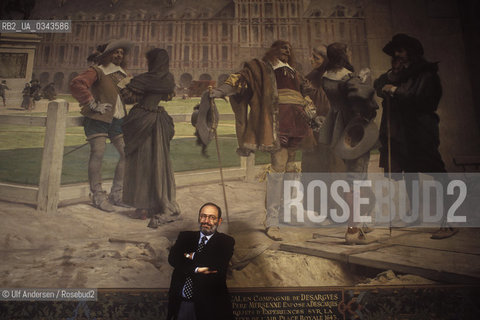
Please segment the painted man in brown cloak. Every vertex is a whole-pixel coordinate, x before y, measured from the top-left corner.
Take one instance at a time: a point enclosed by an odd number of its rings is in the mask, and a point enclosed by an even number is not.
[[[213,91],[211,97],[219,97],[230,96],[230,102],[236,118],[236,131],[239,147],[237,152],[244,157],[257,150],[271,153],[271,166],[270,173],[277,173],[296,172],[295,161],[295,154],[298,149],[314,145],[311,126],[312,122],[305,111],[305,106],[309,103],[305,98],[313,90],[294,67],[294,59],[290,43],[282,40],[276,40],[261,60],[254,59],[246,63],[241,71],[230,75],[226,82]],[[282,206],[279,199],[283,184],[283,179],[271,177],[269,179],[267,198],[266,218],[265,222],[266,234],[273,240],[282,240],[279,227],[279,214]],[[272,201],[267,199],[271,196]]]

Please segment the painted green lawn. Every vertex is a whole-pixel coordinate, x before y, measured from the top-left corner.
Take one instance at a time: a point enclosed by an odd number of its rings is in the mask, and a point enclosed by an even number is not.
[[[25,184],[38,184],[45,132],[45,128],[13,125],[1,125],[0,130],[0,181]],[[207,152],[210,158],[206,158],[201,155],[201,148],[195,144],[194,129],[190,123],[175,123],[175,137],[171,144],[171,157],[175,172],[214,168],[218,168],[218,160],[214,140],[210,144]],[[85,146],[64,157],[62,176],[62,184],[68,184],[88,181],[87,172],[87,165],[89,154],[89,146]],[[233,121],[222,121],[218,127],[219,140],[222,162],[225,167],[234,167],[240,165],[240,159],[235,152],[237,145]],[[86,143],[83,127],[67,128],[64,153],[66,153]],[[108,143],[103,163],[102,174],[105,179],[109,179],[113,177],[114,168],[118,159],[117,151]],[[169,113],[190,113],[194,105],[200,100],[193,98],[186,100],[177,99],[165,105]],[[269,163],[269,155],[259,152],[256,156],[256,163]],[[221,112],[226,113],[228,105],[222,100],[216,104]],[[36,116],[45,116],[45,113],[23,113],[23,115]],[[70,112],[70,116],[78,116],[79,112]]]
[[[45,128],[37,127],[6,125],[0,125],[0,181],[7,182],[37,185],[40,173],[41,160],[45,133]],[[209,158],[202,157],[200,147],[195,144],[194,129],[190,123],[175,123],[175,136],[171,144],[171,157],[175,172],[205,169],[218,168],[218,160],[214,140],[209,144],[208,151]],[[87,172],[87,165],[89,154],[89,146],[87,145],[64,157],[62,176],[62,184],[68,184],[88,181]],[[240,165],[240,159],[236,153],[237,144],[235,133],[234,121],[221,121],[218,127],[219,140],[222,162],[224,167],[234,167]],[[193,98],[185,100],[175,98],[174,100],[164,104],[169,114],[190,114],[194,105],[199,102],[199,98]],[[65,153],[86,143],[83,127],[67,128],[65,143]],[[108,143],[103,164],[102,172],[104,179],[111,179],[118,159],[118,155],[112,145]],[[220,113],[231,113],[231,109],[228,103],[220,99],[215,100]],[[268,153],[256,152],[256,164],[269,164],[270,158]],[[45,116],[46,113],[31,112],[20,114],[34,116]],[[69,101],[73,101],[71,97],[66,95],[61,97]],[[70,116],[78,116],[80,112],[69,112]],[[296,160],[300,160],[299,153]]]
[[[40,168],[42,153],[42,148],[24,148],[20,149],[0,150],[0,181],[25,184],[38,184],[38,178],[40,174]],[[201,156],[200,149],[192,138],[182,138],[178,139],[174,139],[171,144],[171,157],[174,169],[177,172],[202,169],[214,168],[218,167],[217,155],[214,142],[209,145],[208,152],[209,158],[205,158]],[[89,147],[85,146],[64,157],[62,173],[62,184],[68,184],[88,181],[87,172],[87,164],[89,153]],[[232,167],[240,165],[240,161],[235,152],[237,145],[235,136],[221,136],[219,140],[222,162],[225,167]],[[108,143],[103,163],[102,172],[103,179],[112,179],[115,166],[118,160],[118,154],[112,145]],[[257,153],[257,163],[268,163],[269,159],[269,155],[262,153]],[[75,148],[76,146],[65,147],[65,153]]]
[[[200,102],[200,97],[194,97],[186,99],[182,99],[178,97],[174,97],[172,100],[167,102],[163,101],[161,103],[165,108],[169,114],[182,114],[191,113],[194,106]],[[215,103],[220,113],[233,113],[229,103],[222,99],[215,99]],[[69,102],[78,102],[70,95],[64,94],[62,95],[58,95],[58,99],[63,99]]]
[[[0,125],[0,150],[7,150],[23,148],[39,148],[43,147],[45,132],[45,127],[34,127],[10,125]],[[67,128],[65,143],[65,146],[75,146],[83,144],[86,142],[83,127],[75,127],[71,128]],[[194,138],[194,127],[189,123],[175,123],[175,139],[182,138]],[[222,121],[219,125],[217,129],[219,136],[228,135],[234,135],[235,131],[233,121]]]
[[[194,97],[187,99],[175,98],[171,101],[166,102],[162,101],[161,105],[165,107],[166,111],[170,114],[191,114],[194,106],[200,102],[200,98]],[[229,103],[222,99],[215,99],[215,103],[219,112],[225,114],[229,113],[233,113]],[[21,113],[17,113],[17,115],[34,116],[45,116],[47,112],[37,112],[34,110],[30,111],[26,111]],[[63,99],[69,102],[78,102],[70,95],[68,95],[59,95],[57,99]],[[75,111],[68,114],[72,116],[77,116],[81,114],[77,111]],[[127,105],[127,109],[131,109],[132,105]]]
[[[38,178],[40,174],[40,167],[43,148],[36,148],[6,149],[0,150],[0,181],[27,184],[38,184]],[[207,151],[209,158],[203,157],[193,138],[180,138],[174,139],[171,143],[171,158],[175,172],[213,168],[218,168],[218,161],[214,141],[210,144]],[[88,181],[87,172],[87,165],[89,154],[89,147],[85,146],[65,156],[63,161],[62,176],[62,184],[68,184]],[[224,167],[234,167],[240,165],[240,161],[235,152],[237,145],[236,138],[232,135],[219,136],[219,142],[221,153],[222,162]],[[115,166],[118,160],[118,154],[112,145],[108,143],[103,163],[102,172],[103,179],[112,179]],[[259,152],[256,156],[256,163],[269,163],[269,157],[267,154]],[[71,146],[64,148],[66,153],[78,146]]]

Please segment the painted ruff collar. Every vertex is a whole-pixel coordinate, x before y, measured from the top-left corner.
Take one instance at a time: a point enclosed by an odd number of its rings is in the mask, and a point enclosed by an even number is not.
[[[106,76],[107,75],[117,72],[120,72],[127,76],[127,73],[121,67],[116,65],[112,63],[110,63],[106,66],[100,65],[99,67],[103,72]]]

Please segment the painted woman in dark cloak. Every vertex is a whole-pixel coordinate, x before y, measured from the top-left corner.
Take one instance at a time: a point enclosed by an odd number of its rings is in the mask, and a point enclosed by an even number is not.
[[[175,85],[173,76],[169,71],[169,60],[168,53],[163,49],[155,48],[146,53],[149,71],[133,78],[122,91],[122,96],[127,99],[127,103],[136,103],[124,120],[123,128],[125,144],[126,164],[124,182],[123,202],[138,209],[130,217],[142,219],[151,218],[150,227],[157,227],[159,222],[167,222],[180,213],[179,207],[176,201],[176,190],[172,164],[170,158],[170,142],[174,135],[174,127],[173,120],[158,102],[171,100],[174,94]]]

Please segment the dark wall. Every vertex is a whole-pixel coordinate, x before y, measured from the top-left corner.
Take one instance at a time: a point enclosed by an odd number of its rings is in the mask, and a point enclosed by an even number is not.
[[[480,20],[477,15],[480,11],[480,1],[476,0],[463,0],[459,2],[459,10],[462,29],[463,33],[466,52],[466,57],[469,70],[469,78],[471,83],[477,122],[480,128],[480,82],[478,78],[480,74],[480,61],[479,57],[480,49]]]

